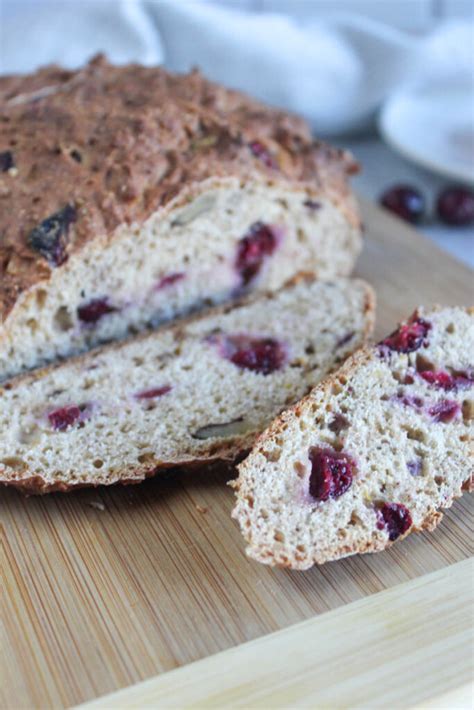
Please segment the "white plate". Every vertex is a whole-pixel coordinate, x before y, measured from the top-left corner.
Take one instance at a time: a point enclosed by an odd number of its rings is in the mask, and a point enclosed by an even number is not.
[[[451,81],[432,83],[399,92],[389,99],[383,107],[379,117],[379,127],[384,138],[393,148],[412,161],[435,172],[462,182],[474,183],[474,95],[472,83],[466,80]]]

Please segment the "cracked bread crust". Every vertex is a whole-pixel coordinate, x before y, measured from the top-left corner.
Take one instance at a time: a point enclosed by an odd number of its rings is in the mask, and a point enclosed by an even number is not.
[[[236,503],[232,515],[237,521],[247,545],[248,556],[264,564],[301,570],[354,554],[382,551],[412,532],[433,531],[443,518],[442,510],[451,507],[455,499],[474,490],[474,399],[474,370],[468,357],[474,352],[474,308],[437,308],[417,310],[409,322],[417,318],[432,320],[433,329],[445,330],[449,335],[433,336],[433,348],[425,342],[419,352],[393,353],[387,360],[380,353],[380,345],[360,349],[302,400],[284,412],[258,438],[249,456],[238,467],[239,477],[229,484],[236,492]],[[341,494],[318,501],[310,495],[311,464],[307,473],[305,459],[313,446],[347,457],[355,469],[352,484]],[[410,525],[391,538],[383,527],[377,527],[379,506],[386,502],[409,507]],[[419,372],[439,372],[446,368],[464,381],[460,389],[435,387],[424,382]],[[448,399],[457,404],[454,418],[439,419],[426,417],[425,410]],[[383,405],[400,409],[387,420],[371,413],[378,405],[378,393],[382,392]],[[347,421],[341,433],[335,434],[328,424],[334,414],[342,412]],[[415,455],[420,457],[420,469],[412,474],[408,469]],[[368,410],[370,425],[363,418]]]
[[[96,238],[101,249],[104,240],[111,240],[120,224],[141,224],[156,210],[190,200],[204,180],[236,177],[245,181],[250,174],[270,183],[304,187],[310,193],[324,195],[338,206],[352,225],[359,225],[357,210],[346,177],[358,169],[351,155],[312,140],[308,127],[301,119],[264,106],[238,92],[231,91],[205,80],[197,70],[183,76],[171,75],[163,69],[130,65],[119,67],[109,65],[103,56],[96,56],[85,68],[72,72],[54,66],[45,68],[30,76],[0,77],[0,153],[8,154],[7,169],[0,173],[0,323],[5,322],[13,306],[30,288],[49,279],[53,270]],[[60,264],[53,265],[32,244],[32,231],[46,219],[65,209],[70,209]]]

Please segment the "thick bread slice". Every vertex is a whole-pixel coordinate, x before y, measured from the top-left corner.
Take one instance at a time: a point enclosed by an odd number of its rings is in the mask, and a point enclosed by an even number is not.
[[[471,483],[474,470],[473,451],[474,387],[474,311],[460,308],[436,308],[428,311],[421,308],[382,344],[357,352],[335,373],[322,382],[303,400],[279,416],[258,439],[252,452],[239,466],[239,477],[233,484],[237,492],[237,503],[233,513],[248,544],[247,554],[260,562],[303,570],[309,567],[356,553],[380,551],[411,531],[432,530],[442,518],[439,509],[448,507]]]
[[[348,187],[348,175],[358,169],[350,155],[313,141],[308,126],[301,120],[207,81],[197,72],[175,77],[162,69],[134,65],[113,67],[100,57],[75,73],[51,67],[30,76],[0,78],[0,314],[0,380],[61,357],[77,353],[104,342],[118,339],[197,309],[236,298],[246,292],[276,290],[299,271],[312,271],[322,279],[350,273],[361,246],[360,223],[354,198]]]
[[[74,360],[13,379],[0,388],[0,482],[40,492],[67,489],[77,486],[139,481],[161,468],[232,459],[251,448],[257,434],[285,407],[298,399],[365,341],[374,324],[374,297],[371,288],[362,281],[343,279],[325,282],[302,278],[278,292],[213,311],[122,344],[104,347]]]

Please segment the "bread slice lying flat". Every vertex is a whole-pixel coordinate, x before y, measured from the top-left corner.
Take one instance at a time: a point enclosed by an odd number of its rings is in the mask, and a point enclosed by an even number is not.
[[[373,327],[374,303],[372,290],[363,281],[342,279],[327,283],[302,279],[278,292],[210,312],[125,343],[99,349],[68,362],[19,377],[0,387],[0,482],[36,491],[63,490],[76,486],[138,481],[162,468],[233,459],[251,447],[257,434],[284,408],[303,396],[324,376],[361,345]]]
[[[105,342],[119,339],[203,307],[232,300],[246,292],[277,290],[299,271],[312,271],[322,279],[350,273],[360,249],[361,231],[356,202],[348,186],[349,174],[357,170],[356,162],[346,153],[314,141],[306,122],[205,80],[198,72],[174,76],[162,68],[110,65],[100,56],[74,73],[52,66],[28,76],[0,77],[0,332],[0,380]]]
[[[432,530],[442,518],[439,508],[446,508],[471,485],[474,469],[473,452],[474,388],[474,311],[460,308],[437,308],[429,311],[421,308],[406,323],[380,344],[357,352],[335,373],[322,382],[303,400],[279,416],[258,439],[252,452],[239,466],[239,476],[234,485],[237,491],[237,503],[233,513],[248,544],[247,555],[263,563],[301,569],[356,553],[380,551],[412,531]]]

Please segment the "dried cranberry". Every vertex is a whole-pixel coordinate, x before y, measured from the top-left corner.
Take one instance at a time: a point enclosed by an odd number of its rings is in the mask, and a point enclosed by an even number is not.
[[[467,372],[458,372],[453,375],[454,378],[455,388],[459,389],[463,389],[472,387],[474,383],[474,372],[471,370]]]
[[[286,350],[283,344],[272,338],[261,338],[243,335],[227,336],[223,343],[221,350],[222,354],[235,365],[241,368],[250,370],[264,375],[268,375],[282,367],[286,361],[287,357]]]
[[[50,423],[54,430],[59,431],[64,431],[74,424],[82,417],[84,409],[76,405],[69,405],[49,412],[47,416]]]
[[[269,151],[260,141],[256,140],[250,143],[249,147],[253,155],[261,160],[261,162],[271,169],[274,169],[278,167],[276,162],[274,158]]]
[[[380,198],[380,203],[387,209],[406,221],[413,223],[418,223],[424,215],[425,209],[425,200],[420,191],[413,187],[408,185],[397,185],[383,192]]]
[[[380,343],[397,352],[406,353],[414,351],[420,348],[424,341],[431,327],[430,323],[420,318],[416,318],[401,326],[384,340]]]
[[[316,211],[320,209],[323,205],[319,202],[311,199],[308,199],[303,202],[303,205],[312,211]]]
[[[77,220],[77,213],[75,208],[71,204],[66,204],[63,208],[46,219],[38,226],[31,231],[28,236],[28,241],[31,247],[47,259],[52,266],[58,266],[65,262],[67,258],[66,250],[67,240],[70,225]]]
[[[6,172],[12,168],[15,167],[13,155],[11,151],[4,151],[0,153],[0,172]]]
[[[446,391],[453,389],[455,386],[455,382],[453,377],[449,373],[441,371],[437,372],[427,370],[419,373],[420,377],[431,385]]]
[[[461,410],[460,406],[457,402],[450,400],[442,400],[429,408],[428,412],[434,422],[448,423],[452,421],[457,417]]]
[[[418,458],[411,461],[408,461],[406,465],[408,470],[412,476],[419,476],[422,470],[422,459]]]
[[[236,268],[240,273],[243,284],[248,284],[259,272],[263,264],[265,258],[273,253],[277,245],[277,237],[274,231],[271,227],[260,222],[257,222],[252,225],[247,233],[240,241],[237,248],[236,264]]]
[[[411,407],[419,411],[423,408],[424,402],[422,398],[415,396],[408,395],[404,395],[398,394],[396,400],[405,406]]]
[[[467,373],[450,374],[444,371],[433,371],[427,370],[418,373],[421,378],[434,387],[446,391],[469,388],[474,382],[470,375]]]
[[[96,298],[78,307],[77,310],[78,318],[84,323],[93,324],[100,320],[103,316],[117,311],[117,309],[110,304],[107,298]]]
[[[139,392],[134,395],[137,400],[150,399],[160,397],[170,392],[172,388],[171,385],[165,385],[160,387],[144,390]]]
[[[412,525],[412,520],[410,512],[403,504],[391,503],[384,503],[381,507],[377,509],[377,528],[380,530],[387,529],[389,540],[393,541],[405,533]]]
[[[335,452],[334,450],[327,448],[312,447],[309,452],[309,458],[311,462],[311,472],[309,482],[309,493],[316,501],[325,501],[331,498],[337,498],[346,492],[350,487],[352,483],[355,468],[355,464],[349,456],[341,452]]]
[[[155,291],[158,291],[168,287],[185,278],[185,272],[174,272],[165,276],[160,279],[155,287]]]
[[[452,186],[442,191],[438,197],[436,207],[438,216],[441,221],[451,226],[468,226],[474,223],[474,193],[471,189],[461,186]]]

